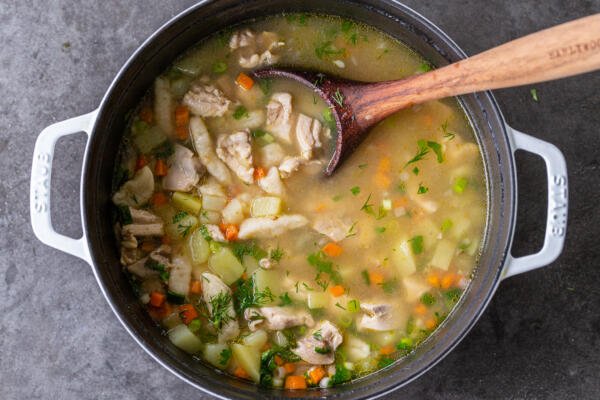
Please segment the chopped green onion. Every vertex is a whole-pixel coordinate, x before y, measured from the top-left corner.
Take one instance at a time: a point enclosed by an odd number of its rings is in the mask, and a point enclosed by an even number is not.
[[[468,185],[468,179],[464,177],[460,177],[455,180],[452,188],[454,192],[458,194],[462,194]]]
[[[419,235],[418,235],[409,240],[413,254],[417,255],[422,253],[424,245],[423,244],[423,236]]]

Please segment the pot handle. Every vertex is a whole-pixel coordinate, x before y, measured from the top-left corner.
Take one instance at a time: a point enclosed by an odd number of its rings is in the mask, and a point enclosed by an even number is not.
[[[59,234],[54,230],[51,219],[51,177],[53,156],[56,142],[63,136],[81,132],[87,133],[88,139],[97,114],[97,110],[90,113],[56,123],[47,127],[41,132],[36,141],[33,156],[30,191],[30,215],[32,227],[35,234],[40,241],[49,246],[78,257],[91,264],[91,260],[88,249],[85,231],[81,238],[76,239]]]
[[[505,278],[545,266],[556,260],[562,251],[565,239],[567,224],[568,198],[568,182],[566,162],[564,157],[560,150],[552,144],[533,137],[507,126],[512,133],[513,143],[515,151],[521,149],[538,155],[543,158],[547,169],[548,191],[548,204],[545,237],[542,249],[537,253],[521,257],[514,257],[508,254],[508,262],[502,277]]]

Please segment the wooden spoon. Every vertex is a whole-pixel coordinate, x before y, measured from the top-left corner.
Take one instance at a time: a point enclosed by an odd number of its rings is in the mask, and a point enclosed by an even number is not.
[[[600,69],[600,14],[595,14],[529,35],[436,70],[400,80],[371,83],[353,81],[335,78],[322,73],[271,68],[253,72],[257,78],[287,78],[295,80],[311,88],[322,97],[330,107],[337,127],[337,139],[334,152],[325,171],[326,176],[330,176],[342,161],[353,152],[373,126],[393,113],[410,106],[432,100],[485,90],[518,86],[562,78]]]

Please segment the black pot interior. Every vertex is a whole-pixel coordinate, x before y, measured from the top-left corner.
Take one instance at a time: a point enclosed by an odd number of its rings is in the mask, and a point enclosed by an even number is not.
[[[187,11],[159,31],[140,48],[120,73],[102,103],[94,131],[87,148],[84,166],[84,225],[98,281],[115,312],[140,344],[165,366],[190,383],[220,397],[249,399],[258,398],[304,397],[361,398],[382,395],[414,379],[432,366],[454,347],[473,325],[487,304],[498,283],[512,236],[515,203],[513,159],[501,116],[492,97],[485,93],[465,96],[460,99],[476,130],[484,161],[488,183],[488,221],[480,262],[472,283],[458,306],[439,329],[410,356],[377,373],[346,385],[326,390],[291,391],[267,390],[232,378],[214,370],[173,346],[152,321],[136,298],[119,266],[119,258],[110,218],[110,201],[111,179],[116,153],[126,121],[126,116],[152,84],[153,80],[182,52],[214,32],[249,19],[284,12],[308,12],[340,15],[370,24],[403,41],[435,65],[441,66],[464,57],[461,51],[434,26],[409,9],[394,1],[386,0],[339,0],[326,2],[319,0],[220,0],[203,2]]]

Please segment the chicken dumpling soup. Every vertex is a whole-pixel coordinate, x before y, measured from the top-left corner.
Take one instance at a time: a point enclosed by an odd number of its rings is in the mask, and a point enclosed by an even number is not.
[[[267,387],[298,389],[339,385],[378,370],[409,354],[442,323],[466,289],[476,266],[486,218],[486,187],[481,156],[471,126],[455,99],[435,101],[400,111],[377,126],[349,160],[329,179],[322,174],[336,136],[331,112],[322,100],[305,87],[287,80],[253,80],[251,70],[272,65],[285,65],[303,69],[316,69],[353,80],[374,81],[396,79],[424,72],[430,68],[423,59],[401,43],[372,28],[335,17],[293,14],[256,21],[215,35],[184,54],[160,76],[132,114],[122,142],[114,177],[115,230],[120,248],[121,264],[142,304],[175,346],[230,374]]]

